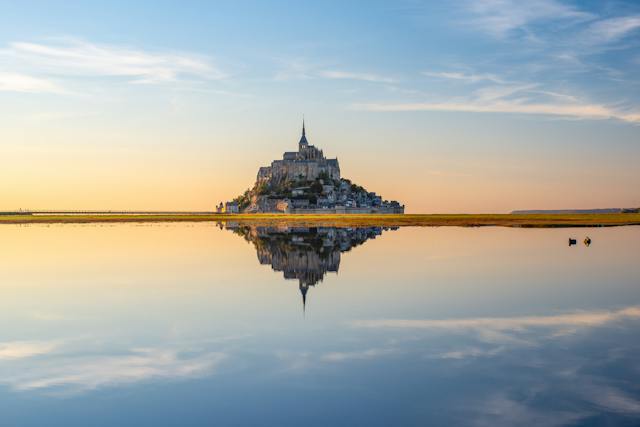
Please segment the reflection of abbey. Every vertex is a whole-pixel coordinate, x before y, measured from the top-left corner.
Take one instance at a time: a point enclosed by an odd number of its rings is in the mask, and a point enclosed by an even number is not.
[[[260,264],[270,265],[274,271],[282,271],[285,279],[298,280],[304,306],[308,289],[321,281],[328,272],[338,272],[342,253],[379,235],[388,228],[376,227],[351,228],[319,227],[315,228],[303,227],[285,227],[240,225],[236,223],[227,223],[225,227],[242,236],[248,241],[254,244]]]
[[[404,213],[404,206],[395,201],[387,201],[373,192],[369,192],[345,178],[341,178],[338,160],[325,158],[323,151],[308,143],[303,122],[302,135],[298,144],[298,151],[284,153],[282,160],[273,160],[270,166],[260,167],[253,187],[232,201],[218,205],[218,212],[236,213],[241,212],[251,213],[264,212],[299,213]]]

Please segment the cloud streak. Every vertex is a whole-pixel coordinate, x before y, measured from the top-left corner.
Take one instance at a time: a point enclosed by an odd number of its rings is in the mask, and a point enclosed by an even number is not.
[[[363,81],[367,82],[382,83],[393,83],[397,81],[392,78],[369,73],[361,73],[345,71],[333,70],[324,70],[319,72],[319,76],[324,78],[331,79],[342,79]]]
[[[472,83],[475,83],[485,81],[490,81],[496,83],[504,83],[504,80],[492,74],[473,74],[475,73],[468,74],[460,72],[440,72],[424,71],[422,74],[426,76],[431,77],[442,79],[461,81]]]
[[[553,328],[562,327],[593,327],[616,321],[632,318],[640,318],[640,306],[634,306],[615,311],[596,311],[544,316],[469,318],[435,320],[427,319],[395,319],[361,320],[356,321],[351,324],[359,328],[444,329],[454,329],[458,330],[473,329],[487,329],[497,331],[517,331],[535,327]]]
[[[635,15],[633,16],[625,16],[606,19],[601,20],[594,23],[586,30],[585,38],[592,42],[599,43],[607,43],[619,40],[629,35],[634,31],[640,29],[640,15]]]
[[[17,341],[7,342],[0,343],[0,360],[14,360],[28,358],[48,354],[55,350],[58,345],[56,342]]]
[[[347,352],[332,352],[324,354],[319,358],[323,361],[328,362],[340,362],[354,360],[364,360],[377,358],[395,353],[397,350],[390,348],[373,348],[369,349]]]
[[[468,102],[414,103],[376,103],[354,104],[353,108],[357,110],[379,112],[439,111],[450,112],[491,113],[526,114],[558,116],[585,119],[615,119],[635,123],[640,123],[640,112],[633,112],[625,113],[600,104],[564,104],[542,103],[525,104],[517,101],[513,102],[504,101],[480,103],[475,101]]]
[[[154,84],[172,82],[187,78],[214,80],[225,78],[225,74],[213,64],[208,57],[188,53],[154,52],[127,47],[103,44],[97,44],[75,39],[63,39],[56,42],[43,43],[23,42],[22,41],[10,43],[7,49],[3,50],[0,57],[22,68],[28,68],[39,74],[55,75],[62,77],[86,76],[91,77],[120,77],[131,83]]]
[[[32,366],[28,370],[5,375],[1,382],[8,384],[17,391],[40,390],[51,390],[70,393],[88,391],[107,386],[133,383],[155,379],[166,379],[187,378],[210,373],[226,356],[222,353],[213,352],[194,356],[181,356],[177,351],[169,349],[134,349],[128,354],[109,356],[87,357],[68,357],[54,358]]]
[[[431,111],[477,113],[500,113],[557,116],[568,118],[587,119],[615,119],[627,122],[640,123],[640,111],[636,110],[626,111],[597,103],[581,102],[577,97],[570,95],[540,88],[540,84],[534,83],[508,83],[503,79],[497,77],[492,81],[499,81],[503,84],[486,85],[476,89],[468,95],[444,101],[357,103],[350,107],[356,110],[376,112],[396,112]],[[467,80],[467,75],[452,73],[446,73],[453,75],[455,80]],[[476,78],[475,82],[487,79]]]
[[[60,86],[50,80],[36,77],[26,74],[7,72],[0,72],[0,91],[31,93],[49,93],[60,94],[66,92]]]
[[[470,405],[474,415],[471,425],[478,427],[497,427],[519,425],[528,425],[552,427],[575,425],[592,414],[583,410],[579,411],[575,410],[562,410],[547,408],[542,409],[534,407],[521,399],[514,399],[506,393],[501,391],[492,393],[487,397],[481,400],[476,404]]]
[[[297,58],[289,60],[280,60],[280,69],[274,75],[274,80],[279,81],[304,80],[317,79],[342,80],[347,80],[360,81],[374,83],[382,83],[391,84],[396,82],[397,80],[393,78],[374,73],[364,72],[356,72],[347,70],[333,69],[329,69],[319,64],[314,63],[304,58]]]
[[[497,37],[505,37],[516,30],[525,29],[529,26],[539,22],[547,21],[560,22],[577,22],[586,21],[596,18],[593,14],[581,11],[573,7],[554,0],[532,0],[524,2],[515,0],[475,0],[468,3],[468,10],[471,15],[471,24],[482,31]]]

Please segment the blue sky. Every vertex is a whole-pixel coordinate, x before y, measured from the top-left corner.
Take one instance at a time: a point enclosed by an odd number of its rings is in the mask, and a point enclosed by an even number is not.
[[[251,184],[257,167],[295,145],[301,114],[307,115],[311,141],[340,159],[343,173],[388,198],[400,199],[415,211],[501,211],[522,208],[550,208],[640,205],[636,189],[639,130],[640,4],[636,2],[595,2],[479,0],[467,2],[383,1],[341,2],[107,2],[0,2],[0,147],[12,164],[4,173],[22,180],[21,192],[13,190],[0,208],[208,208],[213,199],[228,199]],[[108,184],[113,174],[130,177],[127,191]],[[154,189],[152,177],[166,179],[164,192]]]

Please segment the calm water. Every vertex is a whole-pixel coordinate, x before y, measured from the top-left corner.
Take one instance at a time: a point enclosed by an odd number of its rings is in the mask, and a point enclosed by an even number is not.
[[[227,227],[221,229],[212,224],[111,225],[0,226],[0,426],[89,426],[362,425],[490,425],[639,425],[640,416],[640,227],[536,230],[499,228],[306,229]],[[594,240],[588,248],[581,242],[587,234]],[[579,244],[569,247],[567,238],[576,237]]]

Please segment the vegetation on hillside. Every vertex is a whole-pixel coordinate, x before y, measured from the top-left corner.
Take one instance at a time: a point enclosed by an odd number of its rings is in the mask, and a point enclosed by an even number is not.
[[[257,181],[252,188],[247,189],[240,195],[232,200],[238,204],[238,209],[242,212],[249,208],[258,197],[265,197],[273,199],[308,200],[311,205],[316,204],[319,197],[324,196],[324,186],[328,185],[332,186],[336,189],[340,189],[345,185],[351,193],[356,196],[370,193],[363,187],[353,183],[348,179],[342,178],[333,180],[326,172],[322,172],[315,180],[307,180],[302,176],[290,181]]]

